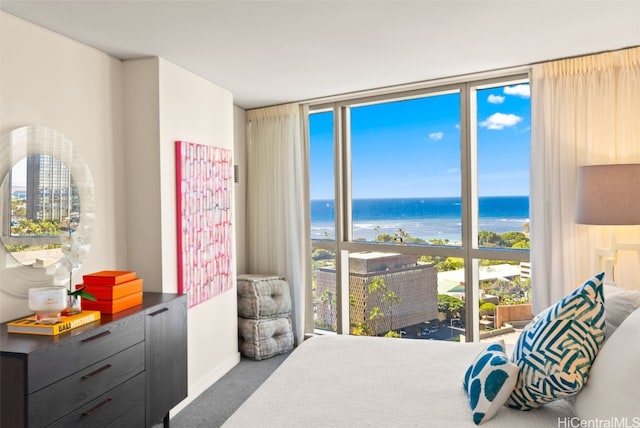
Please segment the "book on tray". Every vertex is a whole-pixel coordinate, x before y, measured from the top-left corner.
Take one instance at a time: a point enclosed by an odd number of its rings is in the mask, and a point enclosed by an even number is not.
[[[34,315],[13,321],[7,323],[7,331],[10,333],[17,333],[54,336],[84,325],[100,320],[101,316],[100,311],[84,310],[80,313],[62,317],[61,320],[53,324],[36,323],[36,315]]]

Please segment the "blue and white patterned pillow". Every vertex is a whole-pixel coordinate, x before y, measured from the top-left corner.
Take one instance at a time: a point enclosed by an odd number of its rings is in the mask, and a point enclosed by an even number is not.
[[[509,407],[522,410],[533,409],[555,400],[569,397],[578,393],[587,380],[590,368],[605,338],[605,313],[602,281],[604,274],[602,273],[593,277],[555,304],[538,315],[522,331],[515,348],[512,361],[519,366],[520,370],[515,387],[506,403]]]
[[[518,367],[510,361],[505,352],[504,340],[492,344],[478,354],[465,374],[463,385],[469,397],[469,401],[473,416],[473,421],[478,425],[492,418],[503,405],[511,393],[517,379]]]

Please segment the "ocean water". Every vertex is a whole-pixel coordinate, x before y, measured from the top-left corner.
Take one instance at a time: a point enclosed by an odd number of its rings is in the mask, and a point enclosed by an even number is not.
[[[354,239],[374,240],[377,235],[384,233],[392,234],[401,229],[414,237],[427,240],[434,239],[446,239],[453,241],[461,241],[461,198],[396,198],[392,199],[353,199],[353,231]],[[524,231],[523,227],[529,220],[529,196],[506,196],[504,197],[479,197],[479,229],[499,233],[514,231]],[[312,239],[322,239],[326,236],[334,238],[334,202],[330,200],[311,200],[311,211]]]

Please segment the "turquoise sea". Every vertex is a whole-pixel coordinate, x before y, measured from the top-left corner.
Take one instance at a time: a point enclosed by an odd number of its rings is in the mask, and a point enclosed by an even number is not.
[[[382,199],[353,199],[353,229],[354,239],[374,240],[376,235],[383,233],[393,234],[400,228],[415,238],[430,239],[447,239],[454,241],[461,241],[461,198],[404,198]],[[505,196],[503,197],[479,197],[479,229],[501,233],[510,231],[524,231],[523,227],[529,220],[529,196]],[[311,200],[311,211],[312,239],[322,239],[326,236],[335,237],[334,228],[334,200]]]

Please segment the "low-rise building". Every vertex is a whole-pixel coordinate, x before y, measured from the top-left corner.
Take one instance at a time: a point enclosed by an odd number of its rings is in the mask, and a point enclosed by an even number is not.
[[[437,280],[437,269],[433,264],[419,263],[417,256],[394,253],[363,252],[349,254],[349,269],[350,325],[366,322],[376,335],[432,320],[438,317]],[[321,297],[315,306],[316,324],[336,329],[335,286],[335,267],[325,267],[318,270],[316,280],[316,295]],[[384,301],[382,292],[369,293],[369,285],[377,278],[383,279],[386,290],[392,291],[398,299]],[[377,306],[382,316],[370,319],[371,313]]]

